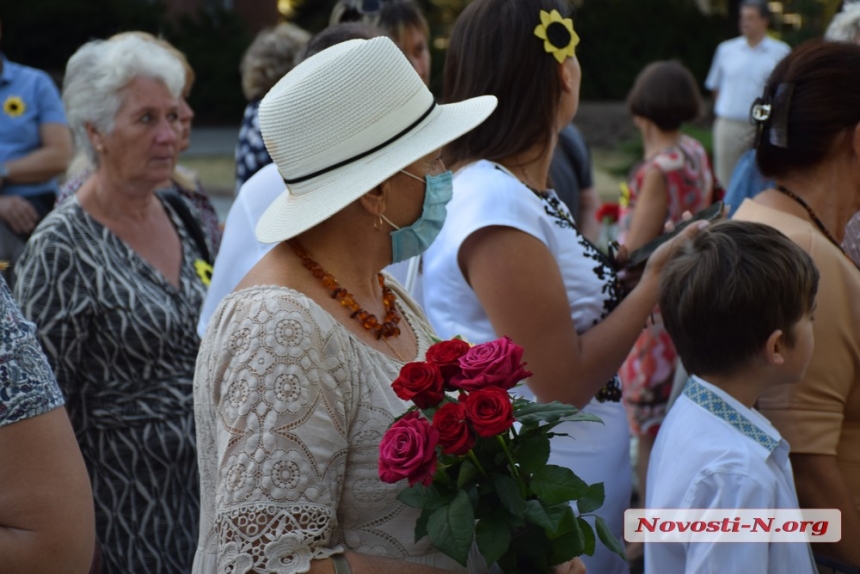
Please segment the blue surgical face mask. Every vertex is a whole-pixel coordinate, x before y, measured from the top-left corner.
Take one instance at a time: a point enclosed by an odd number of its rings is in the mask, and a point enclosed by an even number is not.
[[[401,169],[403,173],[426,183],[426,188],[422,214],[415,222],[408,226],[401,228],[395,225],[383,215],[379,216],[396,230],[390,233],[392,244],[392,263],[400,262],[421,254],[426,251],[442,229],[446,216],[446,204],[450,201],[453,191],[452,171],[447,171],[438,175],[428,175],[423,179]]]

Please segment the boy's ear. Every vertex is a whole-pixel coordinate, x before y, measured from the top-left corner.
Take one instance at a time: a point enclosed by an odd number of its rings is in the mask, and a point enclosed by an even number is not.
[[[771,333],[766,342],[764,351],[766,361],[769,366],[782,366],[785,362],[785,358],[784,354],[786,347],[786,343],[784,334],[782,330],[778,329]]]

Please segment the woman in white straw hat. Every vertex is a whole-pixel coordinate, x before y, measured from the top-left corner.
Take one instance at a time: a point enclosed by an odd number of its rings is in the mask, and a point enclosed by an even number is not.
[[[383,484],[377,474],[378,445],[384,429],[408,407],[389,388],[403,363],[425,355],[433,334],[422,313],[397,285],[378,273],[388,264],[421,253],[440,230],[451,191],[451,176],[439,159],[439,148],[483,121],[497,105],[494,97],[478,97],[449,106],[439,106],[394,42],[383,37],[342,43],[309,58],[284,77],[260,103],[260,122],[266,145],[288,188],[267,210],[256,228],[259,240],[279,244],[259,262],[214,313],[201,346],[195,378],[195,401],[201,477],[201,535],[193,572],[332,572],[333,562],[338,572],[429,572],[460,567],[423,541],[415,544],[413,534],[417,513],[395,499],[403,485]]]

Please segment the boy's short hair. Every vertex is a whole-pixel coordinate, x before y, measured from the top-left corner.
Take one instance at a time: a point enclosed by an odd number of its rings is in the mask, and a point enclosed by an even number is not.
[[[789,346],[794,345],[793,326],[813,307],[818,286],[819,274],[810,256],[778,230],[767,225],[751,222],[729,221],[715,224],[703,230],[671,258],[662,274],[660,304],[663,321],[688,372],[700,376],[733,374],[762,349],[770,335],[777,329],[782,330]]]
[[[695,120],[700,114],[702,107],[702,101],[696,81],[691,72],[677,61],[657,61],[646,66],[637,77],[627,99],[628,109],[632,115],[642,117],[653,121],[661,131],[674,131],[679,129],[683,123]]]

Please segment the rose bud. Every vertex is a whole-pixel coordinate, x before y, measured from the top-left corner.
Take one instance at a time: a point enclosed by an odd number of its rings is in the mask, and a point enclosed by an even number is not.
[[[439,443],[443,448],[443,453],[461,456],[466,454],[474,445],[476,439],[466,419],[465,408],[459,403],[445,403],[434,413],[432,425],[439,433]]]
[[[471,347],[467,342],[460,339],[455,339],[436,343],[429,348],[426,354],[426,361],[438,365],[447,384],[452,377],[460,373],[460,368],[459,359],[467,353]]]
[[[498,387],[488,387],[470,393],[462,400],[467,419],[471,424],[477,434],[482,437],[490,437],[503,433],[512,426],[514,422],[513,409],[510,396],[506,391]]]
[[[451,386],[455,388],[470,391],[490,387],[496,387],[507,390],[515,386],[518,382],[531,376],[531,372],[527,371],[522,361],[523,349],[506,336],[499,339],[472,347],[459,361],[462,372],[451,380]]]
[[[421,362],[413,362],[403,366],[398,377],[392,382],[392,388],[397,396],[404,400],[414,402],[420,409],[432,408],[439,404],[444,398],[444,381],[441,371],[436,364]]]
[[[387,483],[394,483],[407,478],[410,486],[420,482],[427,487],[431,484],[435,473],[437,461],[435,449],[439,439],[439,432],[415,411],[411,411],[391,426],[384,435],[380,443],[379,470],[380,479]]]

